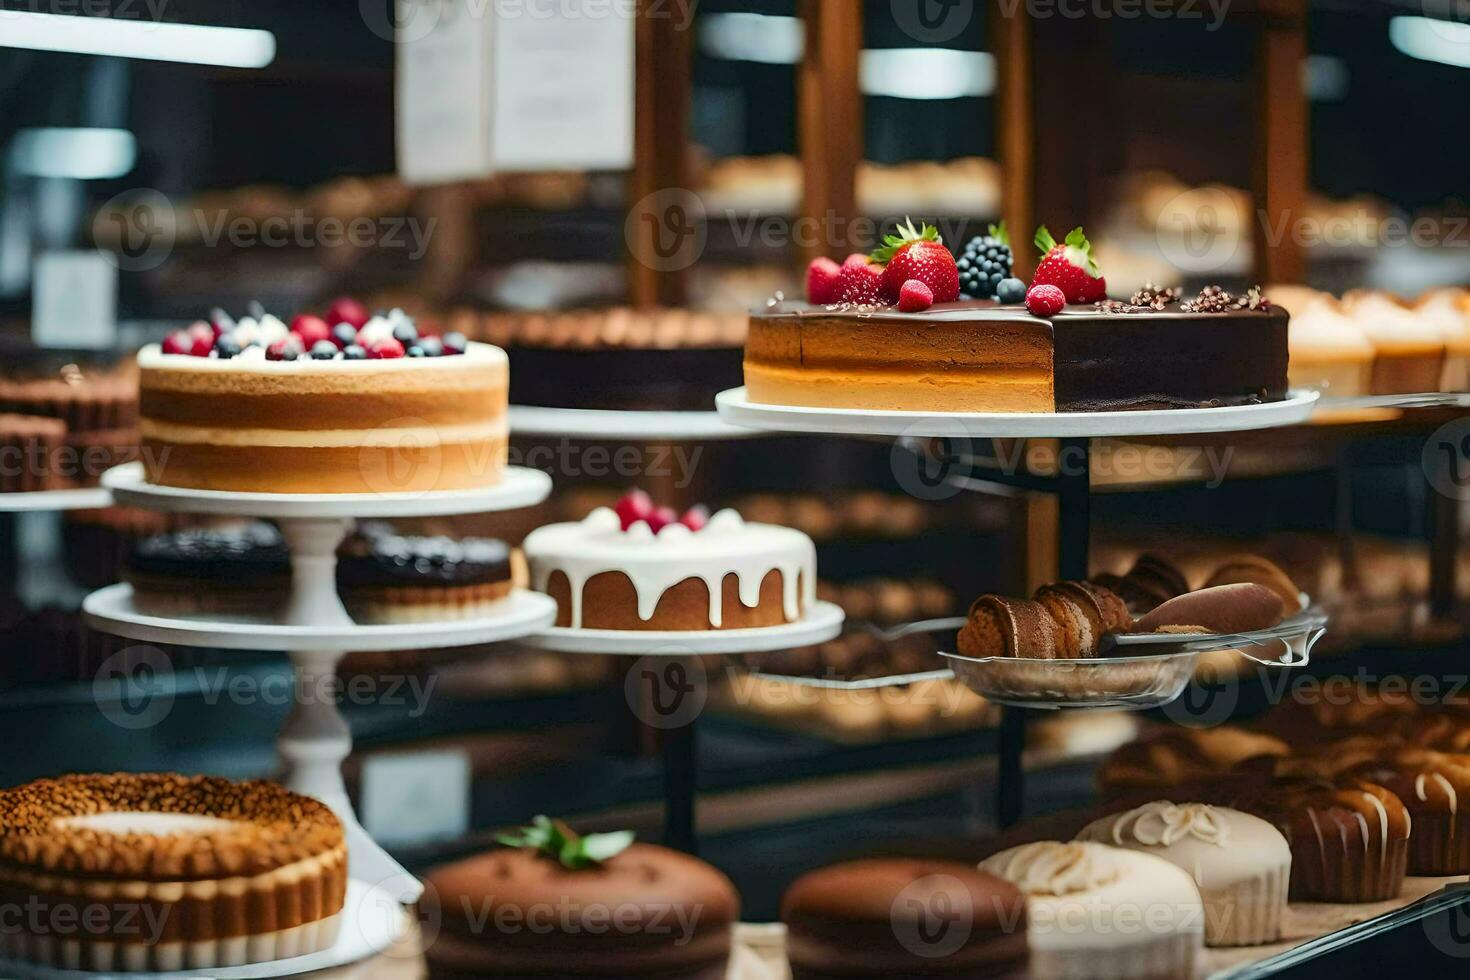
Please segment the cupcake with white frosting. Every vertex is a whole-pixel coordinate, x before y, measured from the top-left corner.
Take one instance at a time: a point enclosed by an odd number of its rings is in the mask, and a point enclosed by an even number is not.
[[[1027,896],[1028,935],[1031,948],[1031,975],[1039,980],[1054,978],[1100,980],[1158,980],[1193,977],[1203,938],[1205,917],[1199,891],[1190,875],[1161,857],[1093,842],[1042,841],[1004,850],[980,863],[980,869],[1011,882]]]
[[[1082,830],[1077,839],[1103,843],[1161,857],[1192,875],[1206,907],[1205,943],[1210,946],[1250,946],[1278,940],[1289,888],[1291,861],[1290,847],[1280,831],[1266,820],[1240,811],[1198,803],[1175,804],[1168,801],[1157,801],[1095,821]]]

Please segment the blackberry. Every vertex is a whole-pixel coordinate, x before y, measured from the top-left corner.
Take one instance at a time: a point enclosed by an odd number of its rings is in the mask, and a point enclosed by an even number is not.
[[[966,244],[957,261],[962,292],[965,297],[973,299],[988,299],[996,297],[1001,281],[1011,277],[1013,256],[1003,221],[999,226],[991,225],[987,235],[974,237]]]

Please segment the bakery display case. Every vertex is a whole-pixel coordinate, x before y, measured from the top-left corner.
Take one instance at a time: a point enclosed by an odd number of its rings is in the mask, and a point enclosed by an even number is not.
[[[0,975],[30,978],[315,976],[381,980],[527,975],[824,980],[855,976],[1355,977],[1381,961],[1448,973],[1464,958],[1470,741],[1465,700],[1470,548],[1463,540],[1470,280],[1459,238],[1464,26],[1445,10],[1294,0],[1136,11],[805,0],[624,5],[361,5],[361,10],[174,7],[142,26],[122,12],[12,11],[0,54],[0,735],[17,747],[0,765],[0,906],[49,910],[0,937]]]

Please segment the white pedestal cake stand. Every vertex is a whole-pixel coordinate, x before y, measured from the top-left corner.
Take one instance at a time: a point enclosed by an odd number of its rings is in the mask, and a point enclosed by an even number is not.
[[[1319,397],[1317,391],[1293,391],[1282,401],[1250,405],[1187,409],[1043,413],[935,412],[871,410],[779,405],[750,402],[744,387],[723,391],[715,398],[720,416],[728,422],[765,430],[829,434],[923,437],[1113,437],[1133,435],[1201,434],[1261,429],[1297,424],[1308,420]]]
[[[760,432],[724,421],[716,411],[654,411],[549,408],[532,406],[510,406],[509,413],[511,432],[518,437],[524,436],[596,440],[713,441],[760,437]]]
[[[471,490],[393,494],[274,494],[192,490],[148,484],[138,463],[104,473],[103,483],[119,503],[156,510],[276,519],[291,553],[293,594],[279,617],[159,617],[137,610],[130,585],[112,585],[88,596],[83,607],[89,626],[134,640],[191,646],[287,652],[296,673],[297,702],[278,740],[288,788],[323,801],[339,815],[347,832],[351,878],[391,892],[395,901],[413,902],[423,887],[370,838],[354,816],[340,766],[351,750],[350,730],[332,698],[314,696],[315,692],[333,690],[336,667],[345,652],[457,646],[516,639],[553,624],[556,604],[549,597],[517,589],[486,616],[461,620],[399,625],[358,625],[351,619],[336,590],[336,551],[357,518],[417,517],[490,512],[534,505],[550,494],[551,478],[538,471],[510,467],[500,484]]]
[[[81,488],[10,493],[0,493],[0,514],[9,514],[33,512],[54,512],[104,508],[112,505],[112,497],[109,491],[102,487]]]

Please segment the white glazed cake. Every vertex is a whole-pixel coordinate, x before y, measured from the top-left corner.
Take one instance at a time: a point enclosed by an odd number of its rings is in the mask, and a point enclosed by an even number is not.
[[[1029,975],[1034,978],[1087,978],[1091,980],[1144,980],[1148,978],[1192,978],[1202,944],[1204,914],[1199,892],[1190,875],[1160,857],[1090,842],[1041,841],[1005,850],[981,862],[979,869],[1012,882],[1027,896],[1028,935],[1032,954]]]
[[[688,515],[683,519],[629,520],[610,508],[598,508],[582,521],[548,525],[529,534],[523,545],[533,588],[558,599],[558,626],[589,629],[678,630],[734,629],[780,625],[798,621],[815,600],[815,546],[805,534],[788,528],[744,521],[734,510],[723,510],[707,518]]]
[[[1274,942],[1280,937],[1282,916],[1287,900],[1291,866],[1291,849],[1279,830],[1264,819],[1232,809],[1197,803],[1176,804],[1166,801],[1156,801],[1095,821],[1082,830],[1077,840],[1098,842],[1158,856],[1191,874],[1200,890],[1206,909],[1206,944],[1212,946],[1246,946]]]

